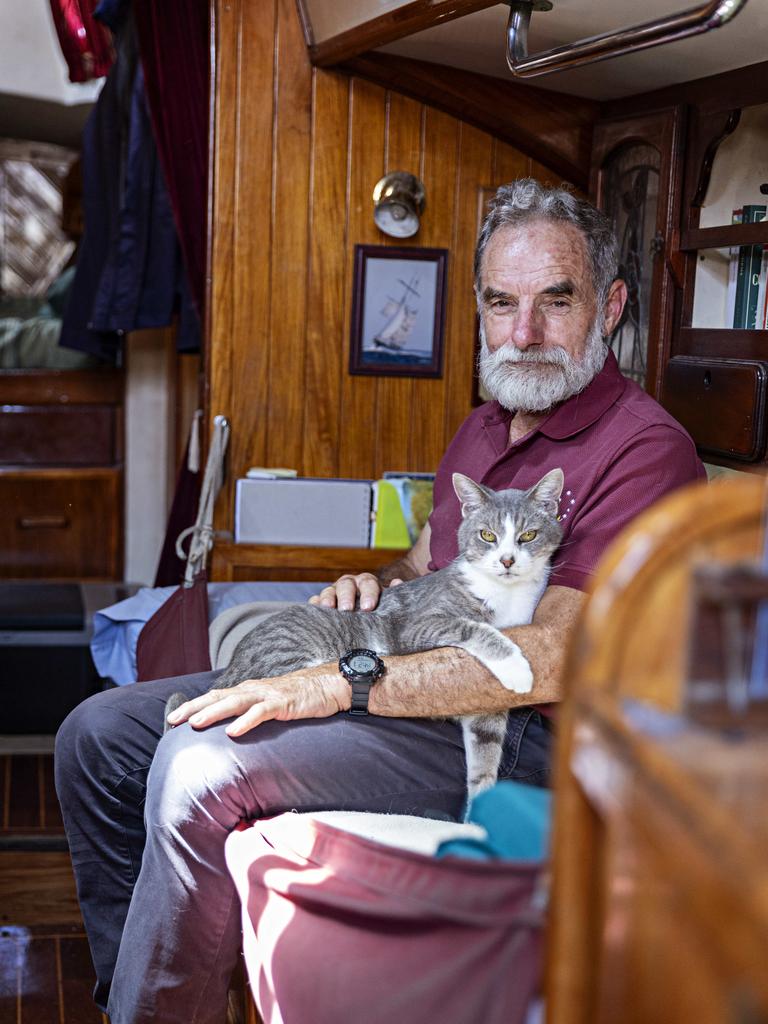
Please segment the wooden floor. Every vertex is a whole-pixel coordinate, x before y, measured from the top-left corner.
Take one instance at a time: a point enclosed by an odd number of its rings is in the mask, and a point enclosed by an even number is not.
[[[109,1024],[108,1018],[97,1009],[92,1000],[95,977],[76,897],[74,881],[53,781],[53,759],[50,753],[0,753],[0,1024]],[[232,992],[226,1024],[262,1024],[240,975]]]
[[[95,979],[77,902],[58,804],[54,792],[51,754],[4,754],[0,756],[0,1024],[107,1024],[107,1018],[93,1005],[92,994]]]

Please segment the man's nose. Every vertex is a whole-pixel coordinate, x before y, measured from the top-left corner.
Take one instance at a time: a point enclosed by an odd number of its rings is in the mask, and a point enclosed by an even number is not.
[[[543,340],[543,332],[539,313],[533,305],[527,306],[521,304],[517,310],[511,328],[509,340],[517,349],[524,350],[531,346],[541,344]]]

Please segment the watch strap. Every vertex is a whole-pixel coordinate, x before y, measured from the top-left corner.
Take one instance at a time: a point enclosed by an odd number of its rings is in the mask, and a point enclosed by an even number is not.
[[[368,706],[371,686],[374,680],[368,681],[354,681],[350,683],[351,687],[351,704],[349,711],[349,715],[368,715]]]

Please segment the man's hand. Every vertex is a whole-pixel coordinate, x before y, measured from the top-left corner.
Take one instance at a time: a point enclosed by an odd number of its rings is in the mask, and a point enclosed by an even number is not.
[[[354,610],[359,596],[359,609],[365,611],[370,611],[377,607],[382,589],[382,584],[373,574],[366,572],[356,575],[345,575],[341,577],[334,583],[323,589],[319,594],[310,598],[309,603],[329,608],[337,608],[341,610]],[[403,580],[394,578],[389,585],[396,585]]]
[[[226,727],[226,732],[231,738],[241,736],[263,722],[271,720],[286,721],[307,718],[325,718],[344,710],[350,706],[350,687],[338,672],[331,672],[327,666],[312,670],[300,670],[280,677],[258,680],[245,680],[233,688],[215,689],[183,704],[168,717],[169,724],[176,726],[187,721],[194,729],[201,729],[228,718],[236,719]]]

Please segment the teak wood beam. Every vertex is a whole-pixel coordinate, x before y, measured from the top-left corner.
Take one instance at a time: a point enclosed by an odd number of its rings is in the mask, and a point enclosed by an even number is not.
[[[335,69],[361,77],[430,105],[469,123],[524,152],[582,190],[587,192],[593,128],[602,108],[597,102],[476,73],[388,54],[369,53],[346,61]]]
[[[310,21],[303,0],[296,0],[311,62],[317,67],[328,67],[409,35],[498,4],[499,0],[415,0],[320,42],[315,42]]]

